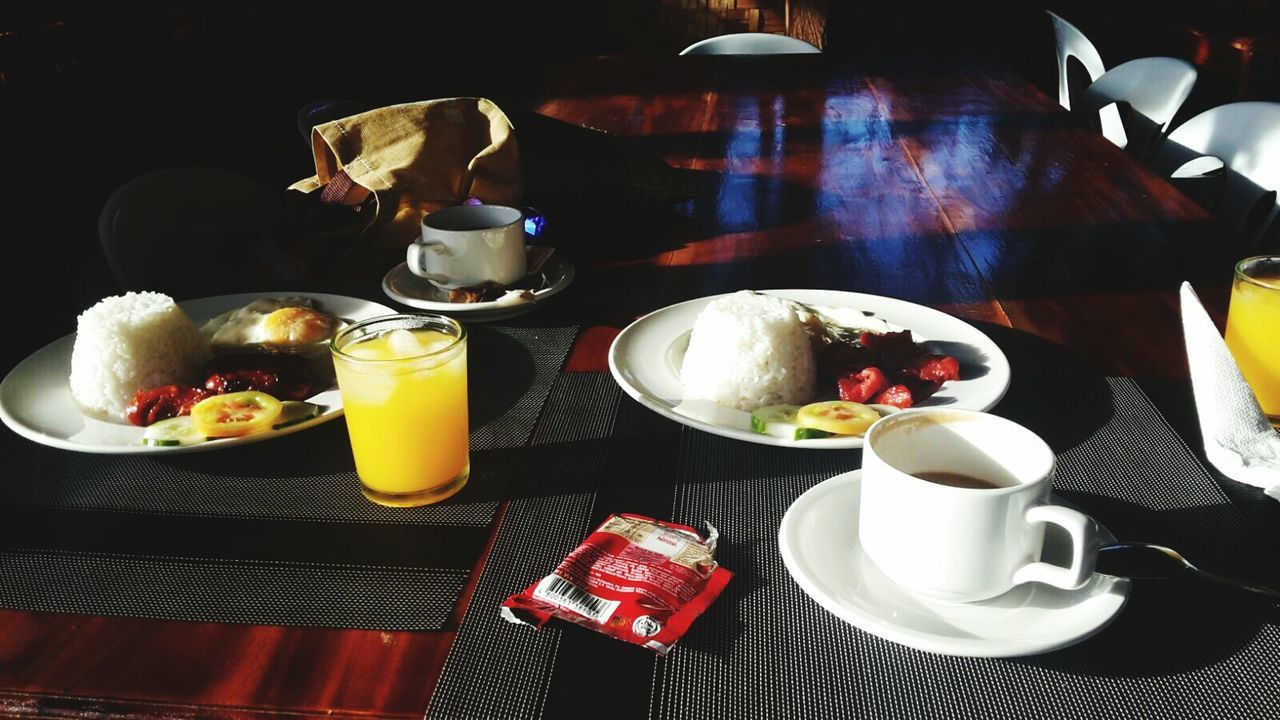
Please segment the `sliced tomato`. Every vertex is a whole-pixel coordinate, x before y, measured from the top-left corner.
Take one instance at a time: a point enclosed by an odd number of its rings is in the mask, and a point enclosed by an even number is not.
[[[271,429],[282,410],[281,402],[269,394],[257,391],[244,391],[213,396],[199,402],[191,410],[190,416],[196,430],[209,437],[234,437]]]
[[[893,406],[902,409],[910,408],[914,403],[915,399],[912,391],[906,384],[897,384],[887,388],[874,399],[874,403]]]
[[[860,403],[844,401],[825,401],[802,406],[797,413],[796,422],[799,426],[816,429],[839,435],[862,435],[881,416],[874,409]]]
[[[889,385],[886,375],[878,367],[869,366],[856,373],[852,373],[837,380],[839,399],[859,403],[867,403]]]
[[[960,380],[960,370],[958,361],[954,357],[938,354],[925,354],[911,360],[903,370],[904,374],[922,381],[940,385],[945,382]]]

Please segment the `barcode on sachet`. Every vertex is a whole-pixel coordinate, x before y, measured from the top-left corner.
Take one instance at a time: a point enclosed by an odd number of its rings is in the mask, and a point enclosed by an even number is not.
[[[546,577],[534,588],[533,597],[569,609],[598,623],[602,623],[608,620],[620,603],[595,596],[571,582],[554,574]]]

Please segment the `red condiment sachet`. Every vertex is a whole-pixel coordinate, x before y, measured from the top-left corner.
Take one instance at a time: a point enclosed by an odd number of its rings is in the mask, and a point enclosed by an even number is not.
[[[613,514],[558,565],[554,572],[507,599],[500,610],[508,621],[540,627],[553,617],[579,624],[633,644],[642,645],[665,655],[695,620],[718,596],[733,574],[713,560],[718,533],[708,524],[709,534],[705,539],[694,528],[631,514]]]

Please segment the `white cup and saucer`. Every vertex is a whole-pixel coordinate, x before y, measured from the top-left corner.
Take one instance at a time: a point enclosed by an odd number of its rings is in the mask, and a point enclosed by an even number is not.
[[[420,239],[406,247],[406,261],[392,268],[383,279],[383,290],[389,297],[409,306],[453,315],[473,321],[499,320],[530,312],[537,303],[563,290],[573,279],[574,269],[566,259],[546,248],[526,247],[525,212],[513,207],[480,204],[448,207],[426,215],[422,220]],[[516,290],[496,299],[479,302],[450,302],[450,291],[486,285],[509,286]]]
[[[869,429],[863,450],[863,469],[836,476],[810,489],[794,502],[780,523],[779,542],[784,563],[801,588],[824,608],[853,625],[878,636],[917,649],[946,655],[1006,657],[1036,654],[1072,645],[1102,630],[1123,608],[1131,586],[1128,580],[1092,573],[1097,544],[1115,540],[1107,530],[1051,494],[1055,455],[1043,440],[1016,423],[987,413],[943,408],[916,408],[885,417]]]

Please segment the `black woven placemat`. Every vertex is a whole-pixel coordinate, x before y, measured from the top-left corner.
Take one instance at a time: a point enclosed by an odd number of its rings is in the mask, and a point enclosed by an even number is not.
[[[617,408],[612,421],[598,416],[585,431],[560,439],[574,448],[572,465],[527,468],[516,477],[516,490],[430,705],[430,717],[577,717],[599,715],[654,718],[965,717],[1276,717],[1280,711],[1280,613],[1275,606],[1189,583],[1138,584],[1121,616],[1102,633],[1070,648],[1030,658],[996,659],[946,657],[905,648],[846,625],[810,600],[785,571],[775,539],[782,515],[795,498],[825,478],[860,466],[860,454],[779,449],[737,442],[672,425],[610,390],[607,375],[576,378],[580,392],[596,395],[596,412]],[[1279,576],[1274,554],[1264,548],[1212,479],[1134,381],[1035,369],[1020,377],[1015,361],[1015,386],[996,411],[1027,425],[1051,442],[1061,459],[1056,491],[1099,519],[1121,538],[1154,540],[1182,549],[1203,565],[1274,582]],[[501,600],[546,573],[605,516],[618,511],[641,512],[692,524],[710,520],[721,532],[718,559],[736,574],[724,593],[665,659],[575,626],[554,623],[539,631],[506,623],[496,612]]]
[[[472,477],[465,489],[445,503],[418,509],[387,508],[367,501],[360,492],[342,419],[271,441],[190,455],[140,456],[93,455],[55,450],[26,441],[11,432],[0,433],[0,450],[6,462],[0,472],[0,607],[183,620],[404,630],[443,628],[487,539],[492,518],[515,471],[522,466],[535,423],[576,336],[576,327],[470,326],[469,371]]]

